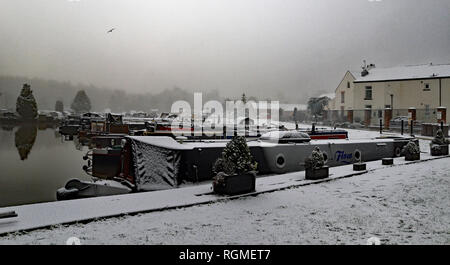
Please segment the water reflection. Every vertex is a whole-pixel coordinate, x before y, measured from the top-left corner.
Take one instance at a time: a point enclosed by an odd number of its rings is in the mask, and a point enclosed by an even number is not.
[[[16,131],[15,136],[15,145],[18,151],[21,160],[23,160],[27,159],[30,152],[35,142],[37,134],[37,127],[34,125],[31,124],[27,125],[23,125]]]
[[[52,128],[30,124],[22,124],[19,126],[0,124],[0,207],[32,203],[51,201],[56,200],[56,190],[64,185],[69,179],[76,178],[86,180],[90,180],[90,176],[85,173],[81,167],[87,163],[82,158],[84,154],[88,151],[88,147],[82,145],[83,142],[65,141],[63,137],[56,131]]]

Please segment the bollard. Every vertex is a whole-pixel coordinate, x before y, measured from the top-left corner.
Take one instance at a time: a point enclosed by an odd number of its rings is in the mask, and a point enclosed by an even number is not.
[[[405,134],[404,133],[404,121],[402,118],[401,123],[401,135]]]
[[[382,161],[382,165],[393,165],[393,158],[383,158]]]
[[[380,134],[382,134],[382,130],[383,129],[382,125],[383,127],[382,120],[381,118],[379,121],[380,130]]]
[[[356,162],[358,163],[354,163],[353,166],[353,171],[362,171],[366,170],[366,163],[360,162]]]

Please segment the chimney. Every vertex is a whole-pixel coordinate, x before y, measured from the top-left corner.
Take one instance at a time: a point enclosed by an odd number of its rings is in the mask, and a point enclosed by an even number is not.
[[[368,75],[370,73],[366,70],[368,69],[363,69],[362,73],[361,71],[361,76],[363,77]]]
[[[363,68],[362,66],[363,71],[361,72],[361,76],[363,77],[368,75],[369,74],[369,70],[370,70],[374,68],[375,68],[375,64],[371,64],[367,65],[366,62],[366,60],[363,60],[364,64]]]

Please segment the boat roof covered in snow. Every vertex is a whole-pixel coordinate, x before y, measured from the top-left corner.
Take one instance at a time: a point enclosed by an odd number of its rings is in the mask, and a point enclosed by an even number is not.
[[[262,135],[259,139],[262,141],[274,142],[283,143],[300,143],[307,142],[311,141],[311,138],[307,133],[298,131],[272,131]]]

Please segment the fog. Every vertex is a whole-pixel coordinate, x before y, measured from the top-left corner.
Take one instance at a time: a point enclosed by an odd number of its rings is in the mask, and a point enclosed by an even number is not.
[[[379,1],[357,0],[122,0],[0,0],[0,75],[47,79],[91,85],[113,90],[118,89],[131,93],[160,93],[165,90],[180,87],[187,91],[218,91],[222,97],[237,97],[244,92],[249,95],[277,98],[282,101],[296,103],[306,102],[308,96],[334,91],[346,70],[359,70],[363,59],[380,67],[427,63],[450,63],[450,0],[387,0]]]

